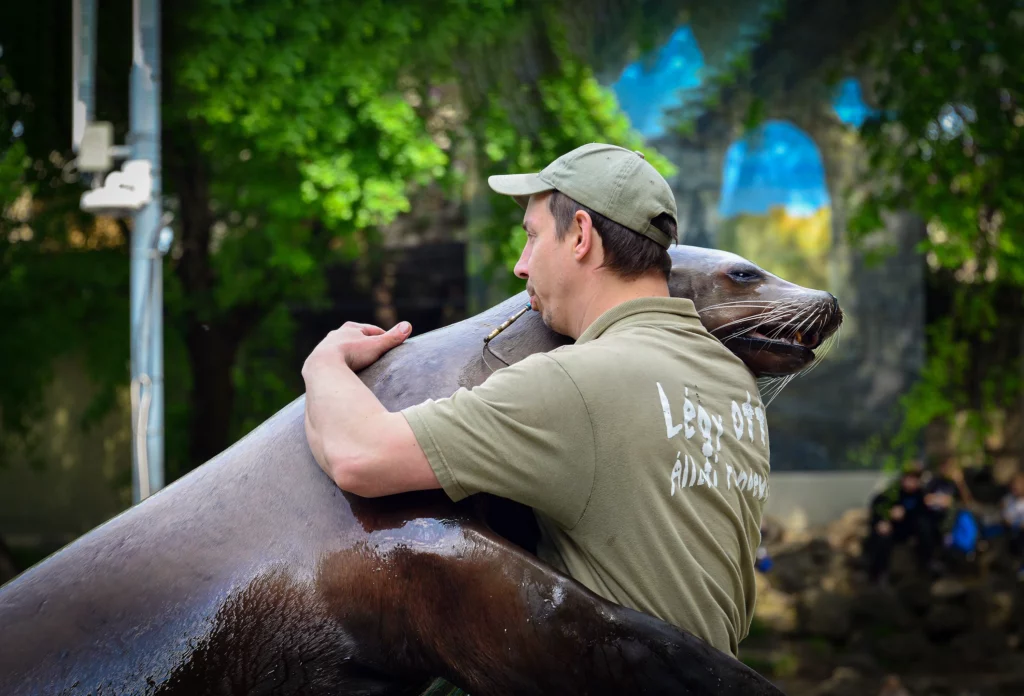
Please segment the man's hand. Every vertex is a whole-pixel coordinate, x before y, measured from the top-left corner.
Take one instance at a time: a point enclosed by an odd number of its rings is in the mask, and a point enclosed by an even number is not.
[[[905,516],[905,509],[899,505],[895,505],[890,511],[890,519],[894,521],[901,521]]]
[[[401,322],[387,332],[376,326],[351,322],[347,322],[338,329],[331,332],[320,342],[307,359],[302,371],[303,377],[308,380],[311,366],[323,358],[330,361],[343,360],[353,372],[357,372],[372,364],[386,352],[402,343],[410,335],[411,327],[408,322]]]
[[[405,417],[399,413],[390,413],[356,373],[375,362],[381,355],[403,342],[412,332],[406,321],[386,332],[379,327],[349,322],[327,335],[306,359],[301,372],[306,386],[305,419],[306,437],[315,460],[341,489],[366,497],[440,488],[440,484]]]

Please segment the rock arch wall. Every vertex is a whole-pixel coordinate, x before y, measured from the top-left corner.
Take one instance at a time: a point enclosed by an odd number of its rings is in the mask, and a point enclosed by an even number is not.
[[[925,263],[913,248],[925,233],[922,221],[910,213],[893,214],[876,237],[890,251],[876,264],[870,262],[864,249],[852,249],[845,230],[850,214],[849,200],[869,179],[855,130],[841,120],[831,102],[831,91],[824,85],[790,91],[781,97],[765,101],[764,124],[797,129],[817,147],[826,195],[826,243],[823,255],[806,259],[806,265],[818,272],[810,280],[794,277],[794,281],[822,284],[839,297],[848,316],[841,341],[815,371],[791,383],[771,405],[773,470],[822,470],[879,465],[878,459],[863,455],[875,436],[895,424],[897,400],[909,387],[924,362]],[[725,181],[731,147],[745,135],[732,119],[708,114],[698,119],[696,133],[685,137],[670,130],[651,142],[678,166],[679,172],[671,182],[679,208],[680,238],[684,243],[735,250],[781,275],[792,276],[782,258],[766,251],[766,244],[781,252],[779,239],[773,238],[750,244],[751,235],[769,234],[770,221],[753,218],[742,221],[747,249],[737,248],[736,235],[729,236],[734,220],[723,217],[736,212],[734,182]],[[729,200],[723,205],[723,187]]]

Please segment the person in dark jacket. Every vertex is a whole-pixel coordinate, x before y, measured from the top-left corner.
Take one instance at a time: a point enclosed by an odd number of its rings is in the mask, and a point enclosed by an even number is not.
[[[924,486],[924,502],[925,506],[924,523],[918,542],[922,547],[921,554],[926,558],[933,573],[941,573],[943,569],[941,562],[934,556],[937,549],[950,545],[950,538],[958,511],[965,505],[970,505],[973,501],[964,480],[962,471],[955,458],[949,457],[944,459],[935,472]]]
[[[1017,564],[1017,578],[1024,582],[1024,472],[1018,472],[1010,482],[1009,490],[1001,502],[1001,509],[1009,540],[1009,550]]]
[[[927,524],[927,512],[922,485],[922,472],[920,463],[915,461],[903,469],[899,478],[872,499],[870,506],[870,531],[865,546],[869,577],[872,582],[878,582],[886,576],[894,546],[922,536]],[[918,544],[918,558],[924,565],[929,561],[922,544]]]

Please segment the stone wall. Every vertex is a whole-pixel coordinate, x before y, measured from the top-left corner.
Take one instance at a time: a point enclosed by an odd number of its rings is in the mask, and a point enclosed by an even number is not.
[[[1007,553],[1003,540],[992,540],[970,559],[949,555],[945,572],[935,578],[920,571],[909,546],[896,547],[887,584],[869,585],[863,565],[862,542],[867,532],[867,511],[855,509],[817,534],[796,533],[773,527],[765,537],[774,565],[758,578],[758,596],[752,633],[740,646],[740,658],[778,682],[790,696],[939,695],[1009,696],[1024,693],[1024,583],[1016,579],[1017,562]]]
[[[803,129],[819,146],[830,194],[833,231],[828,290],[838,296],[846,317],[839,341],[826,360],[811,373],[792,381],[769,408],[773,470],[824,470],[863,465],[855,456],[872,437],[895,424],[897,400],[908,388],[924,362],[925,261],[913,248],[926,232],[922,221],[910,213],[893,214],[871,242],[891,250],[876,265],[869,262],[863,250],[852,250],[846,238],[847,196],[868,182],[861,151],[854,134],[823,106],[798,103],[770,112],[770,118],[786,120]],[[706,121],[700,134],[686,138],[669,134],[654,144],[680,168],[671,183],[678,201],[681,243],[712,247],[720,247],[718,204],[727,149],[739,132],[726,124]]]

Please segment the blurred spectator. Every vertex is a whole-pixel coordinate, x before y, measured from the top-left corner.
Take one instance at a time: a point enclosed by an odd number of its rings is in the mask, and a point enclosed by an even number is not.
[[[906,688],[898,675],[892,674],[885,677],[882,683],[878,696],[910,696],[910,692]]]
[[[1024,581],[1024,472],[1018,472],[1010,482],[1009,491],[1003,499],[1002,504],[1003,519],[1006,524],[1010,551],[1013,555],[1018,565],[1017,574],[1018,579]]]
[[[926,543],[920,543],[920,539],[927,536],[927,510],[921,485],[922,472],[920,462],[914,461],[903,469],[899,478],[871,500],[870,507],[870,532],[865,544],[869,577],[873,583],[883,579],[887,573],[892,551],[895,545],[914,539],[918,540],[918,558],[923,567],[930,560],[931,550]]]
[[[972,529],[976,531],[977,525],[971,512],[963,506],[974,504],[970,492],[965,483],[962,470],[954,458],[946,457],[924,486],[924,503],[926,509],[918,543],[922,545],[921,554],[926,559],[933,574],[942,573],[944,569],[940,559],[935,556],[936,549],[954,547],[966,554],[973,552],[978,535],[967,533]]]
[[[768,573],[771,569],[773,565],[773,561],[766,547],[766,538],[768,530],[763,523],[760,530],[761,536],[761,541],[756,551],[756,556],[754,565],[756,570],[762,573]]]

